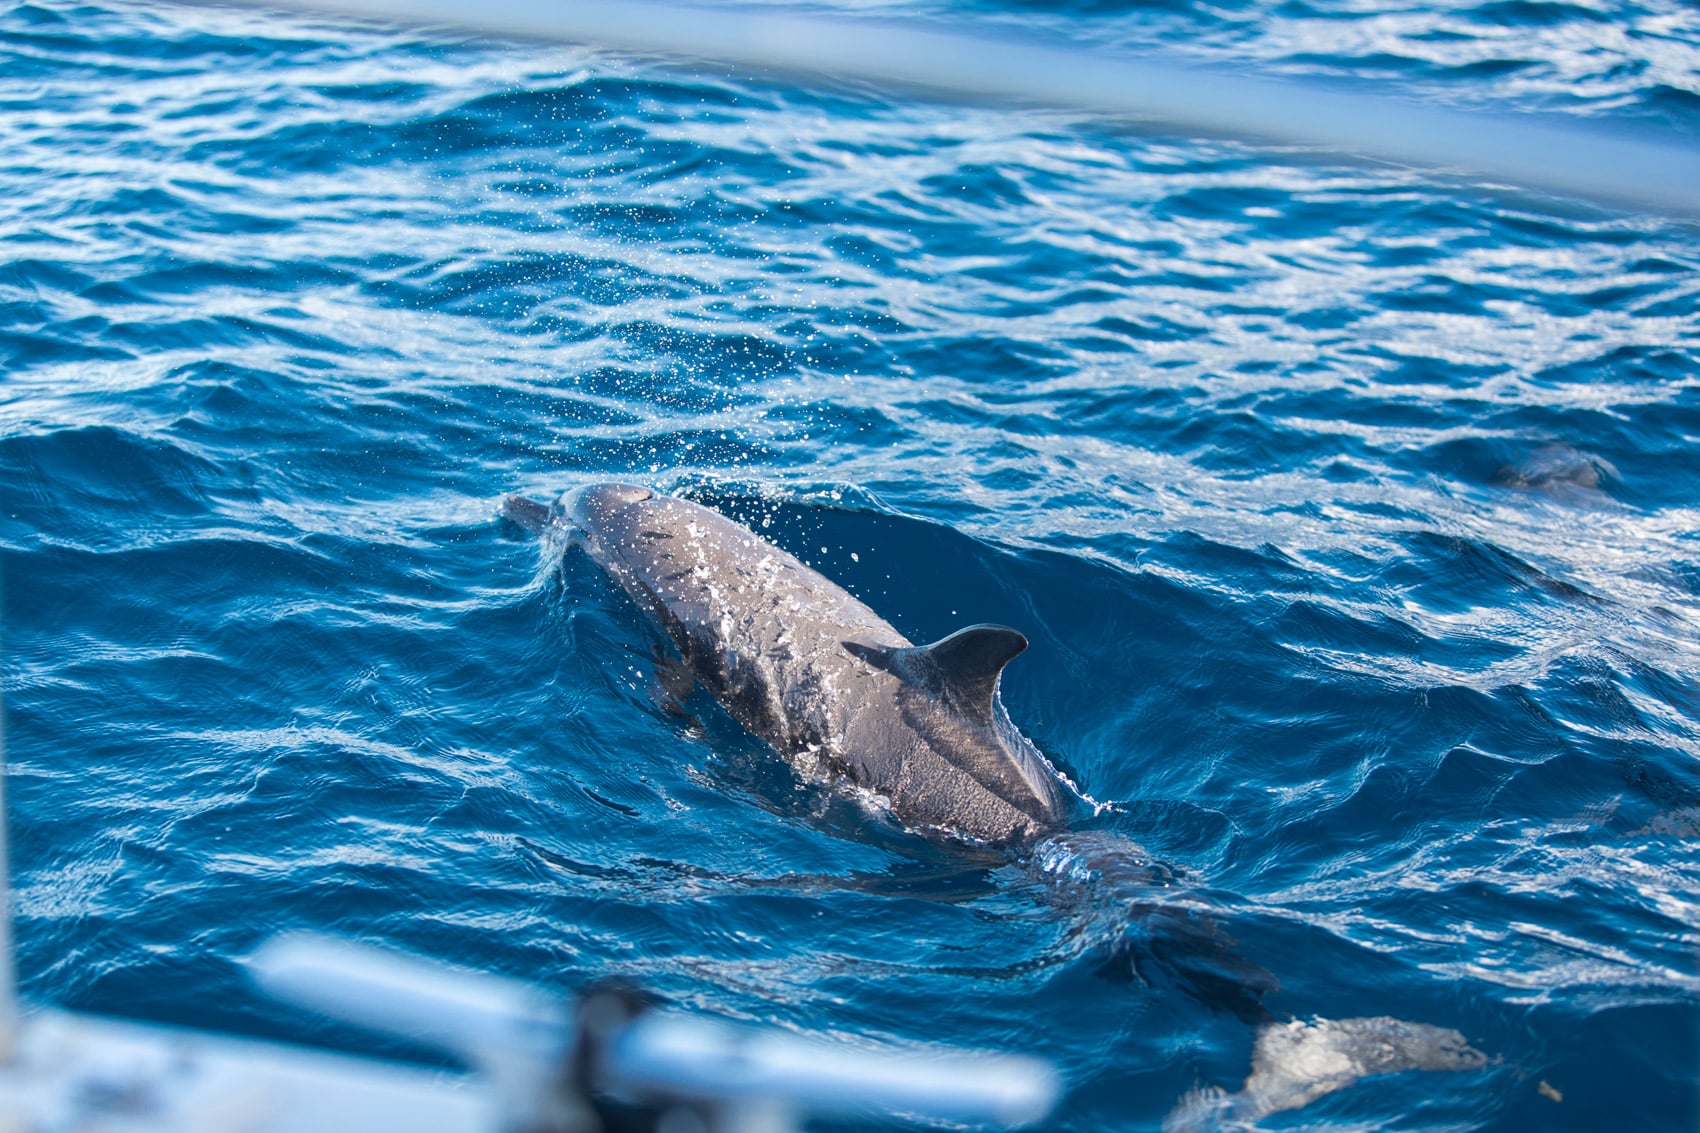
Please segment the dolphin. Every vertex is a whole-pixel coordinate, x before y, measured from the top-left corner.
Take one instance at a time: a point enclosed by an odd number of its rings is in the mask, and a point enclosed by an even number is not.
[[[1608,487],[1622,482],[1622,475],[1611,462],[1600,456],[1563,444],[1548,444],[1535,450],[1516,463],[1499,468],[1492,482],[1502,487],[1544,492],[1562,501],[1577,504],[1609,503],[1611,499]]]
[[[794,557],[712,509],[634,485],[604,482],[568,491],[553,506],[510,495],[501,508],[506,519],[534,532],[562,531],[589,554],[672,639],[690,673],[749,731],[770,745],[804,775],[848,781],[881,796],[900,820],[913,828],[1026,851],[1043,873],[1100,883],[1129,900],[1130,930],[1104,974],[1125,958],[1146,982],[1171,978],[1213,1009],[1225,1008],[1256,1028],[1252,1073],[1236,1094],[1213,1087],[1189,1091],[1165,1122],[1165,1130],[1206,1129],[1299,1107],[1368,1075],[1408,1070],[1471,1070],[1487,1064],[1458,1031],[1385,1017],[1282,1022],[1264,1008],[1261,999],[1278,985],[1270,973],[1244,959],[1212,917],[1176,900],[1175,876],[1153,864],[1137,846],[1118,835],[1068,829],[1091,806],[1013,725],[998,693],[1002,669],[1028,645],[1024,635],[1004,625],[970,625],[932,644],[917,646],[851,594]]]
[[[1010,720],[998,694],[1001,671],[1029,642],[1007,625],[968,625],[931,645],[915,645],[860,600],[804,563],[714,510],[639,486],[604,482],[571,490],[551,507],[517,496],[504,501],[503,515],[529,530],[563,529],[666,631],[693,677],[747,730],[767,743],[804,775],[847,781],[882,798],[905,825],[999,846],[1031,842],[1080,815],[1085,803]]]

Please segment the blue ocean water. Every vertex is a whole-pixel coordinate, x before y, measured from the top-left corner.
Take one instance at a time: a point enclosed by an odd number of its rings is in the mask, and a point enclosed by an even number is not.
[[[37,1001],[378,1053],[394,1047],[266,1001],[242,977],[243,959],[282,929],[330,931],[564,989],[621,973],[684,1005],[800,1028],[1031,1051],[1056,1061],[1069,1087],[1055,1129],[1155,1129],[1189,1089],[1239,1086],[1253,1042],[1245,1023],[1118,967],[1103,894],[1048,882],[1022,863],[927,840],[796,774],[711,709],[680,716],[657,707],[652,637],[629,602],[581,555],[555,556],[496,519],[503,492],[547,496],[592,479],[638,480],[728,510],[849,588],[916,641],[980,620],[1016,625],[1033,643],[1003,680],[1011,717],[1103,810],[1087,827],[1125,836],[1216,895],[1242,951],[1281,980],[1269,1009],[1299,1019],[1387,1015],[1458,1030],[1491,1060],[1481,1070],[1373,1078],[1267,1124],[1349,1129],[1696,1129],[1700,1103],[1700,236],[1693,227],[1391,168],[1354,166],[1132,131],[1066,114],[923,104],[864,91],[668,69],[604,53],[156,4],[13,4],[0,17],[0,501],[8,785],[21,980]],[[1272,2],[1041,5],[991,0],[906,11],[1399,88],[1429,98],[1700,134],[1700,12],[1671,2]]]

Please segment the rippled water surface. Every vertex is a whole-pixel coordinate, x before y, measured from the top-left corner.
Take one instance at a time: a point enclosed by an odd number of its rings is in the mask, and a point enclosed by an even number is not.
[[[0,14],[0,520],[15,901],[25,993],[45,1002],[373,1051],[375,1039],[278,1008],[247,988],[240,962],[279,929],[321,929],[561,987],[622,972],[681,1003],[789,1026],[1027,1050],[1055,1059],[1070,1087],[1056,1129],[1155,1129],[1189,1089],[1238,1086],[1248,1070],[1249,1027],[1116,961],[1114,899],[1001,858],[926,839],[791,770],[698,696],[683,716],[658,705],[652,630],[591,562],[528,540],[496,518],[504,491],[547,497],[590,479],[634,479],[729,511],[844,584],[916,641],[980,620],[1013,624],[1033,642],[1003,679],[1010,715],[1103,810],[1084,826],[1130,838],[1215,900],[1243,952],[1281,981],[1266,1006],[1283,1020],[1390,1016],[1458,1030],[1490,1060],[1474,1071],[1377,1077],[1267,1121],[1277,1127],[1690,1130],[1700,1113],[1700,235],[1694,227],[1431,177],[1136,133],[1062,114],[936,105],[665,68],[597,53],[157,5],[28,3]],[[932,4],[932,16],[1382,84],[1458,105],[1510,105],[1700,136],[1700,16],[1679,2],[1022,4]]]

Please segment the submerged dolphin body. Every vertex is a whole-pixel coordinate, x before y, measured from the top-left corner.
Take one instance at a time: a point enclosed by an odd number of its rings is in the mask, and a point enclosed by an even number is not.
[[[741,724],[804,772],[848,780],[886,799],[895,815],[910,826],[950,832],[995,844],[1026,842],[1064,825],[1083,803],[1010,720],[997,692],[1001,670],[1028,645],[1021,633],[999,625],[972,625],[930,645],[915,646],[861,601],[802,562],[712,509],[625,484],[598,484],[571,491],[551,508],[514,496],[504,504],[504,515],[528,528],[563,527],[670,636],[693,675]]]

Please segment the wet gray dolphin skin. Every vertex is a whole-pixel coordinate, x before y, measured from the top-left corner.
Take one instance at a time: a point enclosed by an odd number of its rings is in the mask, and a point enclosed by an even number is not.
[[[1003,844],[1030,840],[1065,823],[1082,803],[1010,720],[997,693],[1001,671],[1028,643],[1018,631],[997,625],[970,626],[928,646],[915,646],[861,601],[801,561],[712,509],[633,485],[598,484],[570,491],[552,509],[516,496],[504,503],[505,516],[533,530],[560,525],[667,632],[696,679],[744,726],[806,774],[844,778],[883,797],[904,823]]]

